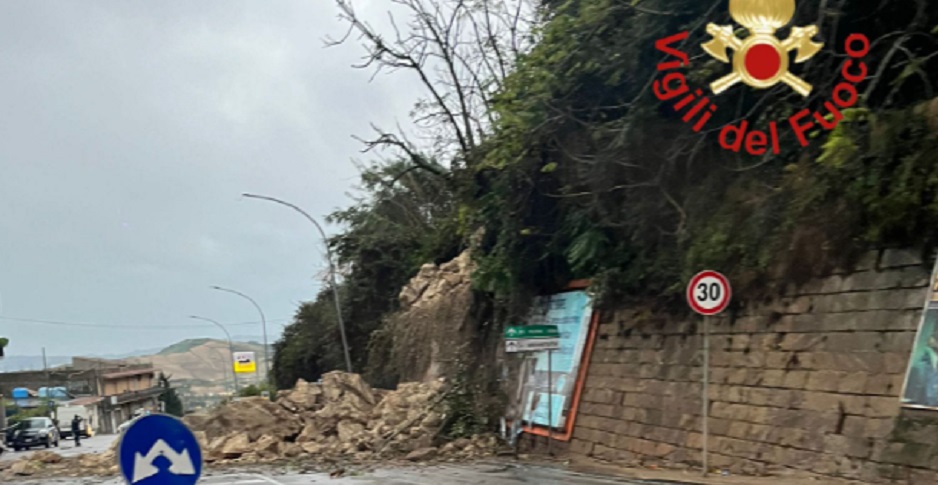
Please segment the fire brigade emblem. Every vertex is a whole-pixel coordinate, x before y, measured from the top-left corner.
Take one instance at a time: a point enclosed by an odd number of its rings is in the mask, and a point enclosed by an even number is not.
[[[750,35],[742,40],[737,37],[731,24],[722,26],[711,23],[706,27],[713,40],[701,45],[703,49],[713,57],[725,63],[731,63],[726,50],[732,50],[732,72],[710,84],[713,94],[719,94],[740,82],[757,89],[771,88],[781,81],[806,98],[813,86],[789,71],[789,53],[795,52],[794,63],[801,63],[813,57],[824,45],[811,40],[818,31],[817,26],[793,27],[788,38],[781,42],[774,33],[789,23],[795,13],[795,0],[729,0],[729,11],[734,20],[748,29]]]

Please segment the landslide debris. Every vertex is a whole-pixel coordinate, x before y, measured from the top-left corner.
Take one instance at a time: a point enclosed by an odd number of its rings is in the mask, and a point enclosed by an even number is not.
[[[211,465],[229,465],[267,463],[293,459],[314,464],[344,461],[364,463],[380,460],[384,463],[396,460],[401,462],[454,461],[493,455],[498,445],[497,437],[490,435],[459,439],[439,446],[436,438],[445,420],[445,385],[443,379],[427,383],[406,383],[391,391],[373,389],[357,374],[334,372],[324,375],[320,385],[299,380],[294,389],[278,393],[276,403],[261,397],[240,399],[219,407],[207,414],[186,416],[183,420],[193,431],[202,448],[204,461]],[[118,474],[116,448],[119,440],[115,439],[108,451],[67,458],[50,451],[40,451],[15,461],[0,462],[0,481],[23,477],[51,477],[112,476]]]
[[[16,461],[0,462],[0,481],[11,480],[18,477],[51,476],[59,477],[100,476],[112,476],[118,474],[118,467],[116,463],[116,453],[117,439],[107,452],[95,454],[87,454],[67,458],[51,451],[39,451],[26,456]]]
[[[494,436],[480,436],[447,444],[440,448],[434,446],[445,419],[445,384],[442,379],[427,383],[406,383],[391,391],[372,389],[357,373],[331,372],[323,376],[321,385],[299,380],[293,390],[280,391],[275,402],[262,397],[246,398],[226,404],[205,415],[194,415],[183,418],[203,444],[204,460],[209,463],[226,464],[269,462],[298,457],[315,461],[332,462],[342,459],[358,461],[401,459],[413,461],[465,459],[493,454],[498,442]]]

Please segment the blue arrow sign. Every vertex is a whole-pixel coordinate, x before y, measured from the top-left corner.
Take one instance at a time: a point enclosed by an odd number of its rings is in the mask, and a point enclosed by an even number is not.
[[[119,443],[117,456],[121,473],[130,485],[194,485],[200,477],[202,466],[202,453],[195,435],[179,420],[170,416],[159,414],[140,417],[126,430]]]

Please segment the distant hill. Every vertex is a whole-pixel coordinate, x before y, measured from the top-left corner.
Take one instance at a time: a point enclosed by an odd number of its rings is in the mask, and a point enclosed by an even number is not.
[[[212,341],[214,339],[206,338],[199,338],[195,339],[187,339],[169,346],[156,353],[158,355],[165,356],[180,353],[188,352],[194,348]]]
[[[132,363],[149,363],[171,377],[173,382],[190,386],[193,394],[221,392],[230,384],[232,364],[227,341],[203,338],[185,340],[169,346],[150,355],[138,356],[121,360]],[[263,380],[263,345],[255,343],[235,342],[233,346],[235,352],[244,351],[255,352],[258,363],[258,373],[251,375],[238,375],[241,384]]]

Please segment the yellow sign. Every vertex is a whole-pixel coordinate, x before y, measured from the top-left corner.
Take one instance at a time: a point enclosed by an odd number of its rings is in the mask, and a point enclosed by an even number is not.
[[[731,62],[726,50],[733,50],[732,73],[712,83],[711,88],[714,94],[719,94],[738,82],[742,82],[757,89],[767,89],[782,81],[803,96],[807,97],[812,90],[812,86],[789,71],[789,52],[796,51],[795,63],[801,63],[811,58],[824,46],[811,40],[818,31],[818,26],[792,27],[790,36],[782,42],[775,35],[776,31],[790,22],[795,12],[795,0],[730,0],[729,9],[733,19],[748,29],[750,35],[744,39],[737,38],[732,25],[708,24],[707,31],[714,39],[702,45],[703,49],[713,57],[725,63]]]
[[[234,352],[234,371],[237,373],[255,373],[257,369],[256,361],[254,352]]]

